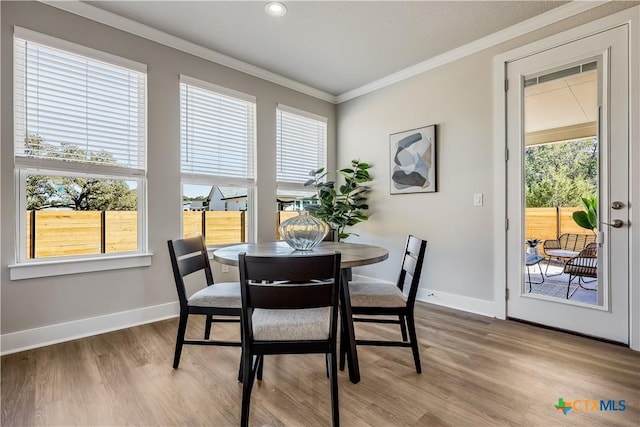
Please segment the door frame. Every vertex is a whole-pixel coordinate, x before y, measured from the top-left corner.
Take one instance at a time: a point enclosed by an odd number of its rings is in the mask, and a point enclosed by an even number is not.
[[[506,293],[507,277],[507,231],[506,157],[507,153],[506,117],[506,93],[505,89],[506,63],[616,27],[627,25],[629,38],[629,86],[630,90],[629,121],[629,199],[630,207],[629,211],[630,223],[628,228],[629,236],[629,345],[632,350],[640,351],[640,264],[633,259],[640,259],[640,228],[633,224],[640,224],[640,208],[634,208],[634,202],[640,204],[640,185],[632,183],[640,183],[640,57],[635,53],[640,52],[640,5],[628,9],[494,56],[493,64],[493,128],[494,192],[495,196],[493,205],[494,213],[494,314],[496,318],[506,319],[507,309]]]

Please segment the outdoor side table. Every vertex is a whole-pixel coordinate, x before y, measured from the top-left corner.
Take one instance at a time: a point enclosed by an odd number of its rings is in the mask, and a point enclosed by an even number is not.
[[[532,284],[540,284],[544,283],[545,277],[539,264],[544,258],[543,256],[539,255],[525,254],[525,263],[527,271],[528,280],[529,288],[529,292],[531,292],[531,288]],[[540,282],[532,282],[530,274],[530,266],[538,265],[542,279]]]

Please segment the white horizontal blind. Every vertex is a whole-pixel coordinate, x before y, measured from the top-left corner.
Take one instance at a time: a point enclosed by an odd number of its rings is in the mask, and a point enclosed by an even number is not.
[[[50,165],[52,160],[60,160],[60,169],[70,162],[98,165],[102,168],[126,169],[133,175],[143,174],[146,166],[146,74],[20,38],[14,37],[15,154],[17,163],[22,159],[41,159]]]
[[[184,178],[190,176],[219,178],[226,182],[253,182],[255,175],[254,171],[255,131],[255,103],[189,84],[181,83],[181,170]]]
[[[289,107],[278,106],[276,127],[277,137],[277,182],[280,187],[289,187],[293,184],[300,186],[310,178],[309,171],[326,166],[327,134],[327,123],[325,118],[317,117],[307,113],[297,111]]]

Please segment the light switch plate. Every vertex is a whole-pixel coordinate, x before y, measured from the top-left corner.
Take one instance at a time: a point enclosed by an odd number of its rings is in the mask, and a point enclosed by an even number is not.
[[[476,206],[483,206],[483,193],[475,193],[473,197],[473,205]]]

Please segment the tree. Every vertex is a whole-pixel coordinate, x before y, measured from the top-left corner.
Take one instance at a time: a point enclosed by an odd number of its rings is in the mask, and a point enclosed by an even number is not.
[[[137,210],[137,193],[135,189],[131,189],[124,180],[95,178],[54,176],[42,175],[28,175],[26,188],[27,210],[37,210],[47,207],[70,207],[75,210]],[[28,134],[25,150],[26,154],[36,154],[41,157],[69,160],[82,160],[94,163],[117,164],[111,153],[105,151],[93,152],[82,149],[75,145],[63,143],[58,146],[47,144],[40,135]]]
[[[537,207],[576,206],[581,205],[583,197],[594,197],[597,193],[598,163],[598,146],[596,137],[572,141],[527,147],[525,151],[525,173],[526,207]]]

